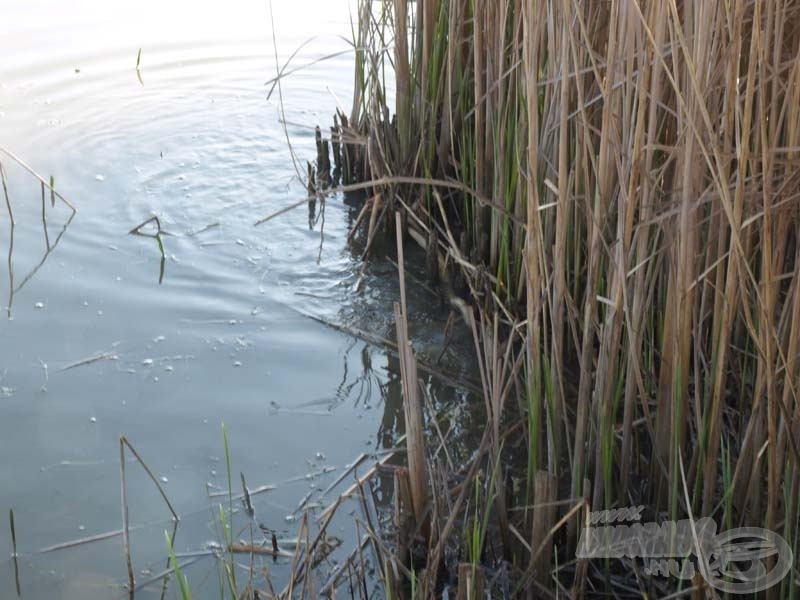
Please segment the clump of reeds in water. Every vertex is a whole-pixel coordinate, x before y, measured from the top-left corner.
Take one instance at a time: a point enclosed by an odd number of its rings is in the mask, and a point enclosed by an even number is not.
[[[471,0],[363,1],[356,36],[355,92],[352,113],[336,125],[337,165],[346,164],[343,182],[370,190],[362,221],[372,232],[393,225],[394,210],[401,210],[404,233],[427,249],[443,291],[474,329],[484,388],[487,434],[460,492],[430,500],[430,548],[442,550],[446,538],[470,569],[457,569],[473,582],[516,589],[663,593],[678,582],[635,576],[631,561],[591,565],[575,560],[575,536],[588,510],[644,505],[652,520],[711,516],[721,530],[744,525],[765,527],[782,535],[796,552],[798,545],[800,462],[800,46],[800,4],[792,0],[761,2]],[[430,551],[426,568],[414,575],[415,590],[440,590],[444,553]],[[794,587],[794,573],[766,593],[783,597]]]

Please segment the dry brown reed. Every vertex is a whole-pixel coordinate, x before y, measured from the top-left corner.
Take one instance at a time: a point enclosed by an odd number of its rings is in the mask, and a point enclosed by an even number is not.
[[[371,205],[369,240],[395,210],[402,212],[401,229],[434,254],[445,296],[454,303],[464,299],[478,312],[474,322],[486,407],[488,437],[468,473],[484,472],[481,494],[494,502],[491,519],[516,589],[585,591],[586,564],[574,564],[575,516],[557,547],[534,556],[537,543],[565,511],[520,510],[510,519],[506,506],[588,500],[592,510],[643,504],[657,520],[694,514],[714,518],[721,528],[752,524],[779,532],[796,551],[798,545],[800,466],[800,347],[800,4],[794,0],[709,2],[620,0],[599,3],[574,0],[389,0],[359,4],[353,111],[337,131],[348,166],[345,188],[366,188]],[[604,580],[604,587],[659,593],[659,584],[632,577]],[[500,464],[521,454],[524,478],[517,490],[508,489]],[[794,586],[793,575],[767,593],[781,597]],[[682,493],[680,465],[685,463],[687,494]],[[447,505],[452,515],[464,509],[463,501]]]
[[[127,499],[126,468],[125,447],[135,457],[155,486],[171,514],[174,524],[171,540],[171,544],[174,545],[179,517],[169,500],[163,488],[156,477],[126,437],[120,436],[119,444],[120,454],[120,472],[122,528],[123,541],[126,563],[128,583],[128,593],[130,598],[134,597],[136,588],[131,551],[129,516],[129,509]]]

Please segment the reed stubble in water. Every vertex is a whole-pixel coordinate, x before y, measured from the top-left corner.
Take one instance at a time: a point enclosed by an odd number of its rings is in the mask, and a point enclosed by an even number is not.
[[[9,509],[9,521],[12,544],[12,558],[14,573],[15,587],[18,598],[21,596],[21,589],[17,547],[16,530],[13,509]]]
[[[751,524],[778,532],[797,551],[800,477],[800,347],[800,3],[793,0],[727,3],[670,1],[584,3],[537,0],[429,0],[361,3],[358,19],[354,104],[340,139],[371,197],[379,196],[386,208],[369,226],[371,235],[395,209],[402,211],[405,231],[422,245],[437,244],[442,285],[451,301],[461,295],[481,314],[477,332],[486,370],[498,376],[484,391],[492,440],[475,456],[485,473],[500,454],[522,483],[495,496],[492,516],[514,515],[497,526],[509,547],[514,589],[554,589],[556,581],[577,595],[584,593],[588,569],[574,564],[575,530],[587,511],[644,504],[656,520],[697,515],[714,518],[722,528]],[[665,594],[670,583],[635,578],[624,564],[599,587]],[[539,531],[559,538],[547,574],[535,554]],[[542,523],[532,502],[550,495],[554,480],[560,506]],[[766,594],[784,597],[795,585],[790,576]],[[523,367],[497,372],[507,351],[511,365],[519,358]],[[418,584],[431,594],[439,583],[421,578]],[[389,86],[394,86],[395,105],[388,106]],[[513,340],[506,351],[498,338]],[[515,401],[497,402],[505,392]]]

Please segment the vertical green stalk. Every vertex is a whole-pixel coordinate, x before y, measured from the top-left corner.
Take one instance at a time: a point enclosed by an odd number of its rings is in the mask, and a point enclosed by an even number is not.
[[[222,431],[224,448],[226,463],[226,468],[228,488],[228,506],[231,523],[234,515],[233,505],[232,476],[231,462],[227,429],[223,421],[221,427]],[[220,504],[220,520],[222,525],[226,548],[230,548],[233,542],[232,535],[232,530],[225,513],[224,508]],[[229,552],[229,557],[230,563],[227,568],[227,575],[232,592],[235,597],[238,587],[236,583],[235,564],[233,555]]]
[[[191,600],[192,597],[186,576],[182,573],[172,545],[172,542],[169,534],[165,529],[164,534],[167,546],[171,564],[178,582],[182,600]]]

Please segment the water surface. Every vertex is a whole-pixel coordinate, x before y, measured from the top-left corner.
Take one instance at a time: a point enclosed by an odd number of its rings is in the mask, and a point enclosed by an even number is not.
[[[276,490],[257,496],[258,519],[284,536],[294,535],[291,515],[307,491],[326,487],[356,455],[392,446],[401,428],[396,368],[384,350],[313,319],[363,326],[382,336],[390,336],[394,267],[376,260],[362,293],[353,292],[360,270],[359,253],[344,242],[356,209],[334,197],[312,223],[304,207],[255,228],[254,221],[304,196],[286,139],[300,159],[314,156],[313,124],[329,125],[337,104],[349,112],[352,54],[347,52],[350,21],[348,2],[299,0],[274,3],[275,42],[268,3],[262,1],[109,3],[97,1],[5,0],[0,14],[0,142],[46,178],[79,209],[76,214],[47,194],[43,212],[40,182],[2,155],[15,224],[13,228],[0,198],[0,445],[0,510],[15,510],[22,597],[105,598],[124,595],[125,567],[120,537],[45,553],[43,548],[120,528],[119,436],[127,436],[157,475],[182,518],[175,550],[194,551],[219,538],[208,492],[228,487],[220,423],[226,423],[234,461],[233,478],[245,472],[250,487],[276,483]],[[165,568],[164,529],[171,527],[167,509],[137,464],[128,464],[128,492],[138,582]],[[426,344],[440,342],[442,311],[435,296],[423,291],[410,298]],[[212,558],[186,569],[198,597],[219,597]],[[268,99],[268,81],[282,64],[296,48],[313,37],[291,62],[298,66],[332,54],[341,54],[293,74]],[[163,226],[164,264],[154,238],[128,235],[129,230],[155,215]],[[16,597],[12,562],[0,565],[0,598]],[[462,393],[431,383],[436,402],[451,402]],[[10,535],[4,516],[0,530],[0,556],[11,551]],[[354,526],[343,522],[339,535],[351,540]],[[161,594],[159,583],[140,592],[147,597]]]

